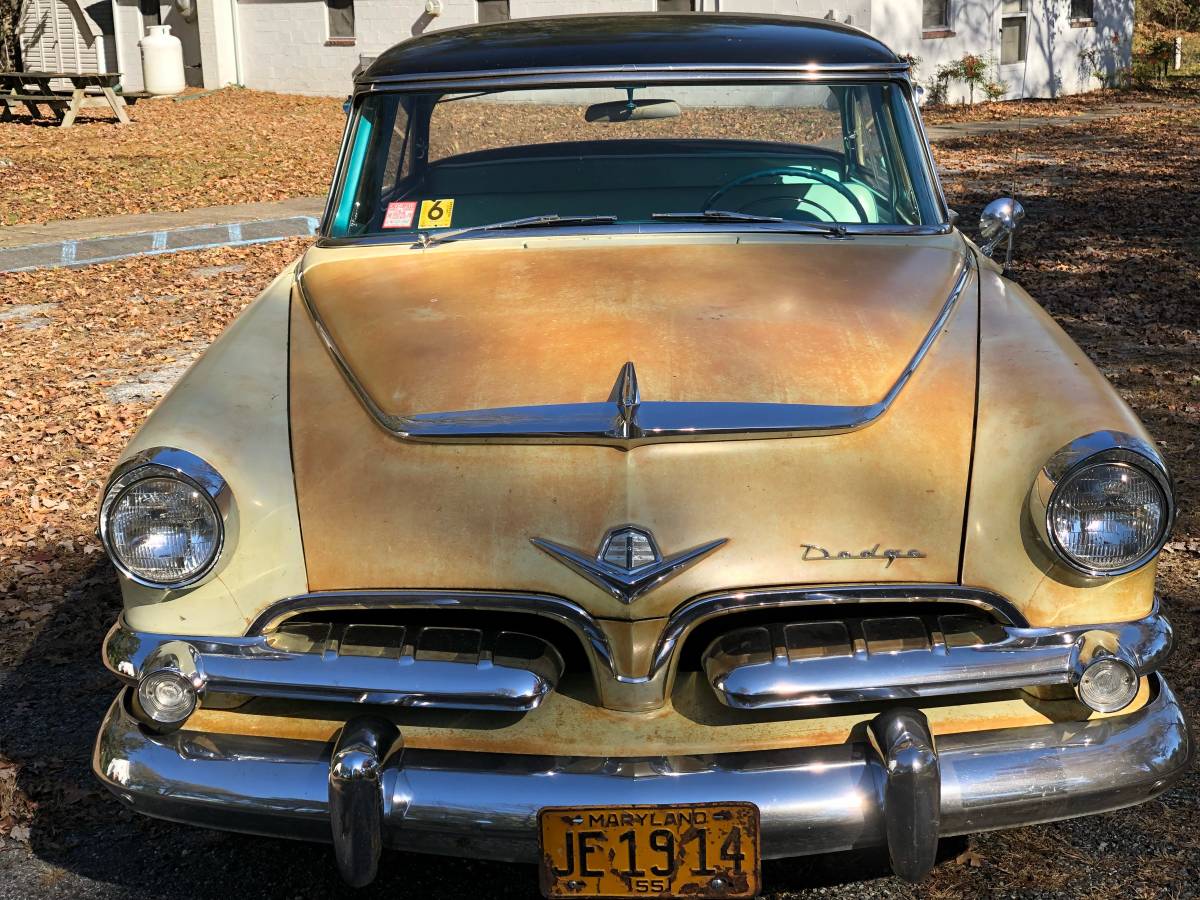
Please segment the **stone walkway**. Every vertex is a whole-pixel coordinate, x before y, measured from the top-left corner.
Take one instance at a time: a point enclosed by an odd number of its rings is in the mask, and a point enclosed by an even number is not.
[[[255,243],[314,234],[325,202],[321,196],[272,202],[205,208],[192,210],[0,227],[0,272],[92,264],[137,255],[145,255]],[[1111,118],[1155,107],[1155,103],[1139,102],[1099,107],[1076,115],[1057,117],[1028,117],[927,126],[927,132],[931,143],[994,133],[1073,124]]]

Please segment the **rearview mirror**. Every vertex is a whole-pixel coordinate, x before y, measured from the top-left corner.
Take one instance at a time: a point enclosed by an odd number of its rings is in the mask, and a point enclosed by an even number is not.
[[[600,122],[615,123],[631,121],[673,118],[681,115],[681,108],[676,101],[668,99],[638,99],[638,100],[603,102],[590,105],[585,112],[586,122]]]

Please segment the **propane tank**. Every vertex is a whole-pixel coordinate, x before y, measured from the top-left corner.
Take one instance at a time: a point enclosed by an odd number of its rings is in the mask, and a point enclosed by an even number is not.
[[[169,25],[147,25],[147,35],[138,43],[141,49],[144,85],[144,89],[152,95],[171,95],[181,93],[186,85],[183,60],[182,46],[179,39],[170,33],[171,29]]]

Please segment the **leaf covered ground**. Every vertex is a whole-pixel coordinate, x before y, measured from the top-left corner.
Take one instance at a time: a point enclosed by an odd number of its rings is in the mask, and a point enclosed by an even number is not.
[[[96,497],[116,455],[158,396],[304,244],[294,242],[130,260],[91,268],[0,275],[0,832],[0,897],[324,897],[341,893],[328,849],[168,825],[130,815],[98,787],[88,771],[91,741],[115,686],[98,661],[99,640],[120,607],[113,573],[93,537]],[[1028,226],[1018,241],[1014,278],[1047,306],[1142,417],[1174,467],[1181,514],[1160,570],[1159,591],[1178,636],[1167,677],[1195,722],[1200,716],[1200,240],[1200,96],[1182,92],[1160,107],[1113,120],[945,142],[935,147],[951,201],[970,233],[984,203],[1014,186],[1028,210]],[[1124,812],[948,842],[944,862],[917,888],[886,876],[885,862],[872,854],[767,863],[764,876],[775,897],[1185,897],[1200,893],[1200,778],[1194,773],[1155,801]],[[533,868],[389,854],[379,883],[359,896],[535,897]]]
[[[143,100],[128,109],[133,124],[121,127],[105,110],[85,110],[71,129],[57,128],[52,119],[31,120],[23,112],[0,124],[0,226],[276,200],[321,195],[327,191],[345,121],[340,100],[275,94],[230,88],[203,95],[194,92],[177,99]]]

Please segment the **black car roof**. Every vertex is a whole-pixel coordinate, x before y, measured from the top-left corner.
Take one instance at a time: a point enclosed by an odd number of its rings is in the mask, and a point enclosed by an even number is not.
[[[357,78],[360,83],[441,73],[500,72],[511,70],[635,66],[796,66],[895,65],[901,60],[881,42],[856,28],[827,20],[790,16],[685,13],[681,14],[618,14],[522,19],[436,31],[407,40],[388,49]]]

